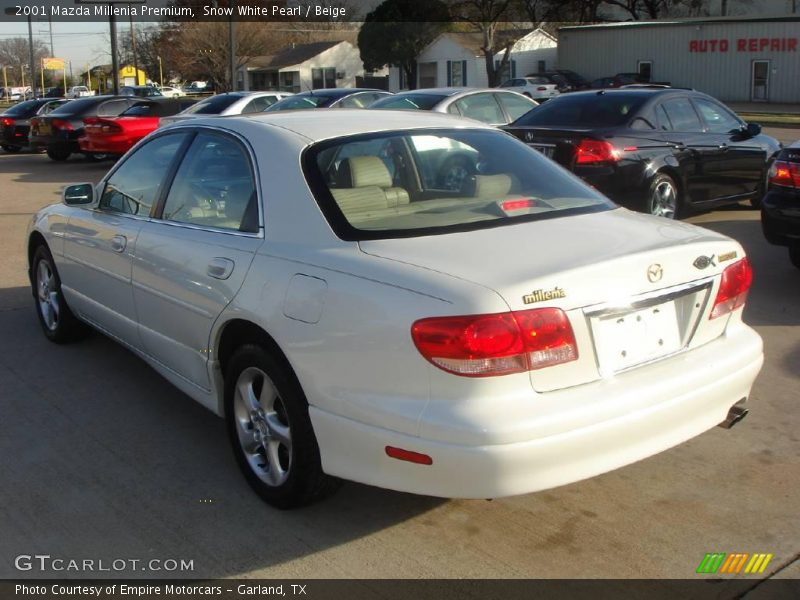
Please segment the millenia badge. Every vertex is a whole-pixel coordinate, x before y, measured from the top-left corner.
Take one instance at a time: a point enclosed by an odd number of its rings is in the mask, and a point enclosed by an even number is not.
[[[565,298],[566,294],[564,290],[559,287],[556,287],[551,290],[541,290],[543,289],[536,290],[529,294],[523,296],[523,300],[524,304],[530,304],[560,298]]]
[[[707,553],[696,570],[697,573],[708,574],[738,574],[742,572],[746,574],[753,573],[755,574],[764,572],[773,557],[773,554],[761,553],[750,554],[748,553]]]

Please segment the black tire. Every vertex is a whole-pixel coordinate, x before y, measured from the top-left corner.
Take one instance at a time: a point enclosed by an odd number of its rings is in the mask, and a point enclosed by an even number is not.
[[[71,155],[71,151],[62,149],[57,149],[48,147],[47,154],[49,158],[55,161],[66,161],[69,157]]]
[[[73,315],[63,295],[60,278],[50,251],[45,245],[39,245],[34,252],[32,262],[32,273],[31,282],[37,315],[44,334],[50,341],[60,344],[72,342],[84,338],[89,328]],[[49,282],[45,282],[45,270],[49,275]],[[50,317],[45,313],[50,310]],[[55,313],[55,319],[52,318]]]
[[[686,211],[681,190],[675,182],[672,177],[664,173],[657,173],[653,178],[647,192],[647,196],[645,200],[644,211],[649,214],[675,220],[682,218]]]
[[[789,258],[792,263],[796,268],[800,269],[800,242],[796,242],[789,246]]]
[[[20,152],[22,148],[18,146],[15,146],[3,145],[1,146],[4,151],[5,151],[9,153],[16,153]]]
[[[250,486],[266,502],[279,509],[289,509],[307,505],[333,492],[338,486],[338,480],[325,475],[322,470],[318,446],[308,412],[308,404],[302,389],[288,366],[258,345],[248,344],[239,348],[230,359],[225,375],[225,410],[228,433],[236,460]],[[276,393],[263,395],[270,387]],[[252,394],[242,393],[242,390],[251,390]],[[244,446],[249,446],[252,450],[247,452]]]

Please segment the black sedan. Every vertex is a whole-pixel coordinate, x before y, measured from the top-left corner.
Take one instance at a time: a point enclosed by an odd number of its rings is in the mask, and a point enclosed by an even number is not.
[[[45,115],[65,103],[66,100],[37,99],[22,102],[11,107],[0,115],[0,147],[7,152],[18,152],[28,145],[28,140],[30,128],[30,119],[38,115]]]
[[[761,133],[760,125],[746,123],[714,98],[691,90],[663,88],[630,88],[618,90],[588,91],[559,96],[527,114],[505,128],[526,143],[567,168],[618,203],[648,213],[674,219],[693,209],[706,209],[747,199],[757,208],[764,193],[767,169],[781,147],[777,140]]]
[[[93,96],[70,101],[58,108],[48,115],[37,117],[31,120],[31,130],[29,138],[30,145],[35,149],[45,148],[50,159],[61,161],[65,160],[74,152],[80,152],[78,138],[82,136],[84,131],[83,119],[90,117],[116,117],[133,105],[141,101],[139,97],[131,96],[127,97],[119,96]]]
[[[800,140],[781,151],[770,168],[767,186],[767,193],[763,199],[761,218],[762,228],[767,241],[773,244],[788,247],[790,260],[800,270]]]

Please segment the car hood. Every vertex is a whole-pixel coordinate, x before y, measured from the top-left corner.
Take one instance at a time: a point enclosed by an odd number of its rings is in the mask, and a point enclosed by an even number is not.
[[[409,264],[439,272],[488,287],[501,295],[512,309],[517,310],[544,300],[550,305],[570,309],[625,298],[716,274],[729,264],[713,260],[702,268],[693,265],[699,256],[742,255],[740,245],[725,236],[696,226],[641,214],[620,208],[604,212],[558,218],[475,231],[411,238],[361,241],[361,251],[373,256]],[[659,264],[664,274],[655,282],[648,281],[648,268]]]

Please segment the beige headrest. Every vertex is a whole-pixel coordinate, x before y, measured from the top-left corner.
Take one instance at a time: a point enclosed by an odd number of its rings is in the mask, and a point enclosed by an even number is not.
[[[357,188],[361,187],[374,186],[385,188],[392,186],[392,179],[388,169],[384,163],[379,157],[371,156],[360,156],[358,157],[352,157],[347,160],[350,170],[351,186]]]
[[[505,196],[510,192],[512,185],[512,180],[510,176],[505,174],[499,174],[495,175],[475,175],[475,191],[474,196],[478,198],[499,198]]]

